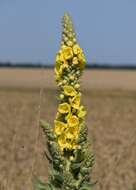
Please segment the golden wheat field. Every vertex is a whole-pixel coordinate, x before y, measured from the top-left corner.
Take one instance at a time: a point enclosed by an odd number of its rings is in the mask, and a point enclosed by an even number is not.
[[[32,190],[31,183],[34,174],[43,179],[47,179],[48,169],[48,164],[44,156],[43,152],[45,148],[45,142],[46,140],[42,132],[39,128],[39,119],[44,119],[52,124],[57,110],[57,88],[55,85],[54,78],[52,70],[36,69],[0,69],[0,190]],[[92,148],[96,158],[94,167],[92,173],[92,178],[98,181],[94,189],[97,190],[136,190],[136,71],[126,71],[86,70],[81,80],[83,96],[82,95],[82,100],[88,111],[88,114],[86,119],[89,131],[89,136],[92,142]]]

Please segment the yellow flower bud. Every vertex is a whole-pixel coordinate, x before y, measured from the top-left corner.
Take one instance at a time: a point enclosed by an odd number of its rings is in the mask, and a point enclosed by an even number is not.
[[[73,64],[77,65],[78,63],[78,58],[76,57],[74,57],[72,61]]]
[[[76,38],[73,38],[73,42],[76,43]]]
[[[78,84],[75,84],[74,88],[75,86],[75,89],[79,89],[80,88],[80,84],[76,83]]]
[[[60,94],[60,99],[64,99],[64,94]]]
[[[74,157],[72,156],[70,156],[70,160],[73,161],[74,159]]]
[[[85,116],[87,112],[86,111],[84,107],[85,106],[80,106],[79,110],[78,111],[78,117],[83,119]]]
[[[68,46],[72,47],[73,43],[72,41],[68,41],[66,42]]]
[[[71,79],[69,80],[74,80],[76,78],[72,75],[71,74],[69,78]]]
[[[73,51],[75,55],[76,55],[82,52],[82,50],[78,44],[75,44],[73,47]]]
[[[81,52],[82,53],[78,54],[78,59],[81,64],[84,64],[86,63],[86,60],[84,54]],[[85,65],[83,65],[83,66],[84,66]]]
[[[64,79],[63,82],[64,86],[67,82],[67,80]]]

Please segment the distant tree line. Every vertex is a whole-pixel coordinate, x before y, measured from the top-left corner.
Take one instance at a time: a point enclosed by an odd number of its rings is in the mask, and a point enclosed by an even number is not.
[[[136,63],[135,65],[133,64],[121,64],[105,63],[88,63],[86,66],[87,69],[119,69],[132,70],[136,69]],[[44,63],[28,63],[30,62],[26,63],[27,62],[23,63],[24,62],[20,63],[4,62],[0,62],[0,68],[4,67],[17,68],[53,68],[54,66],[54,64]]]

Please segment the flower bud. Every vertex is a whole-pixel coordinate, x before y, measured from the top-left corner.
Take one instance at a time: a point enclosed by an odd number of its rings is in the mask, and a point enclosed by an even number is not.
[[[68,81],[64,79],[63,82],[63,84],[66,84],[67,82]]]
[[[68,41],[66,42],[68,46],[72,47],[73,43],[72,41]]]
[[[80,88],[80,84],[76,83],[78,84],[74,84],[76,85],[74,86],[76,89]]]
[[[71,74],[69,78],[71,79],[69,80],[74,80],[76,78],[72,75]]]
[[[60,99],[63,99],[64,98],[64,94],[60,94]]]
[[[71,82],[72,87],[74,84],[74,82]]]
[[[76,43],[76,38],[73,38],[73,42]]]
[[[77,73],[75,74],[80,75],[80,71],[79,70],[75,72]]]
[[[62,82],[59,82],[58,85],[61,86],[62,84]]]
[[[75,159],[74,158],[73,156],[70,156],[70,159],[71,161]]]
[[[68,39],[65,35],[64,40],[65,43],[66,41],[67,43]]]

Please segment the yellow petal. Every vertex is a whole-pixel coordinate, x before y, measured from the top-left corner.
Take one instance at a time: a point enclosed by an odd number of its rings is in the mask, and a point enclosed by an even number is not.
[[[77,116],[75,115],[71,115],[73,116],[70,116],[67,122],[69,127],[72,127],[80,125],[79,124],[79,120]]]
[[[80,94],[76,95],[76,96],[72,98],[71,102],[71,106],[76,109],[79,109],[80,103],[80,99],[81,95]]]
[[[64,85],[64,91],[65,95],[71,96],[75,96],[77,93],[75,89],[71,86],[70,85],[66,85],[65,87]]]
[[[71,108],[69,112],[65,117],[66,122],[70,117],[72,115],[71,110]]]
[[[73,64],[77,65],[79,62],[78,63],[78,58],[76,57],[74,57],[72,61]]]
[[[73,47],[73,51],[75,55],[77,55],[82,52],[82,50],[78,44],[75,44]]]
[[[65,148],[66,143],[66,139],[64,135],[65,134],[63,134],[59,136],[58,139],[58,143],[62,150]]]
[[[68,125],[63,122],[55,120],[54,122],[55,124],[55,134],[57,135],[61,135],[63,133],[67,126]]]
[[[70,111],[70,105],[67,103],[61,103],[63,104],[59,104],[58,111],[63,114],[71,112]]]
[[[61,62],[59,61],[57,61],[55,65],[55,73],[58,74],[60,72]]]
[[[72,58],[73,56],[73,52],[71,47],[66,46],[66,48],[65,46],[62,50],[63,55],[65,60],[68,60]]]
[[[78,59],[80,63],[80,66],[83,67],[84,67],[84,66],[86,62],[85,56],[84,56],[83,52],[79,54],[78,55]]]
[[[78,117],[83,119],[85,116],[87,112],[86,111],[84,107],[85,106],[81,106],[78,111]]]
[[[78,132],[79,130],[77,126],[75,126],[73,127],[67,128],[65,132],[66,134],[66,138],[73,140],[76,140],[78,135]]]

